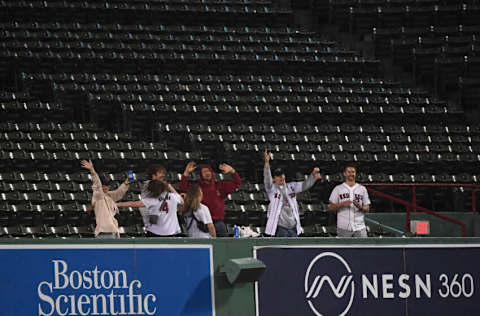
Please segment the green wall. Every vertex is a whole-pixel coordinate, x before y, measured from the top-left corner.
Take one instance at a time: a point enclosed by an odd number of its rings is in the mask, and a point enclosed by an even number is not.
[[[430,235],[433,237],[461,237],[461,229],[459,225],[446,221],[437,217],[420,212],[411,212],[411,220],[428,220],[430,223]],[[465,212],[467,213],[451,212],[442,212],[441,214],[455,219],[464,222],[466,226],[466,236],[475,237],[480,237],[480,217],[479,213]],[[405,231],[406,215],[403,211],[402,213],[372,213],[367,215],[367,217],[384,224],[400,230]]]
[[[111,240],[79,239],[46,239],[42,240],[14,239],[8,239],[0,240],[0,244],[96,244],[100,243],[107,244],[212,244],[213,250],[216,316],[255,316],[255,295],[253,283],[241,284],[232,286],[228,282],[224,274],[220,272],[221,267],[230,259],[248,257],[253,257],[253,246],[303,245],[343,245],[347,246],[364,245],[394,245],[417,244],[480,244],[480,238],[441,238],[423,237],[421,238],[359,238],[355,239],[335,238],[244,238],[235,239],[230,238],[206,240],[183,238],[146,238]],[[391,216],[392,224],[395,224],[396,216]]]

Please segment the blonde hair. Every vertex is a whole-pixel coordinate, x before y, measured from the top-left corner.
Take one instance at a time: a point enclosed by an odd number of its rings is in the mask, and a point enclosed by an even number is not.
[[[192,185],[194,186],[190,186],[186,193],[186,195],[184,199],[184,205],[181,211],[185,214],[192,212],[192,213],[198,210],[198,207],[199,209],[202,198],[202,193],[201,188],[197,185]]]

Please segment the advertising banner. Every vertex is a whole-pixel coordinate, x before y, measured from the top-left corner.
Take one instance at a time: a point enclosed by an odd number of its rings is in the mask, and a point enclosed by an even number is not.
[[[265,263],[267,268],[256,286],[257,306],[257,315],[266,316],[298,315],[327,316],[370,315],[408,316],[443,315],[480,315],[480,272],[478,268],[480,260],[480,245],[474,246],[423,246],[381,247],[256,247],[255,252],[256,257]]]
[[[195,315],[214,316],[212,248],[208,245],[109,245],[0,245],[0,297],[1,315],[10,316],[97,315]]]

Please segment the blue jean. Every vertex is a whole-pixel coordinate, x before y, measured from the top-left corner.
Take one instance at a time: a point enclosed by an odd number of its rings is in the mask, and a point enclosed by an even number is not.
[[[228,230],[224,221],[225,220],[213,220],[213,222],[216,232],[216,236],[219,237],[228,237]]]
[[[280,226],[277,226],[277,231],[276,229],[275,237],[297,237],[297,233],[296,228],[290,229],[285,228]]]

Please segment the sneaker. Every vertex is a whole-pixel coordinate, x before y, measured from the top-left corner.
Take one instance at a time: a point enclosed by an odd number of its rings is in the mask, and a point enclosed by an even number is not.
[[[260,235],[260,234],[254,231],[248,226],[243,226],[239,228],[239,232],[241,237],[259,237]]]
[[[248,231],[247,231],[245,226],[240,226],[239,229],[239,236],[243,238],[246,237],[250,237]]]

